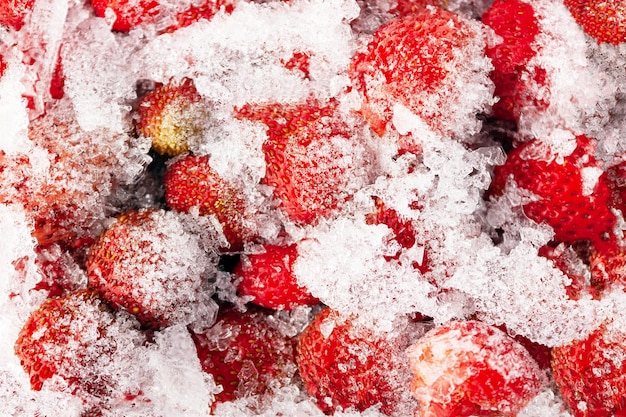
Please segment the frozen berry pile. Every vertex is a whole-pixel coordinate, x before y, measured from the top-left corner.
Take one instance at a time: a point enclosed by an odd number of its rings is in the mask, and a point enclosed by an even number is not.
[[[626,5],[617,0],[0,0],[0,353],[0,417],[196,417],[205,416],[382,417],[626,417]]]

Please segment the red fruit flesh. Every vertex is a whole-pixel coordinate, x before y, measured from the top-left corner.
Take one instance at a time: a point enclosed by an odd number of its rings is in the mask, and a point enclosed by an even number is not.
[[[267,244],[263,246],[264,252],[245,255],[241,262],[234,269],[234,274],[242,278],[237,290],[241,296],[252,296],[255,298],[250,302],[263,307],[279,310],[290,310],[298,306],[319,304],[319,300],[311,295],[306,288],[299,285],[293,271],[293,265],[298,255],[296,244],[283,246]]]
[[[421,417],[452,417],[516,415],[539,392],[546,381],[543,374],[526,349],[499,329],[477,321],[453,321],[435,328],[427,333],[407,350],[414,377],[410,387],[420,406],[417,415]]]
[[[234,310],[221,311],[215,324],[205,332],[192,334],[203,371],[213,376],[216,383],[223,387],[223,391],[215,395],[216,404],[241,398],[265,394],[271,387],[282,386],[289,382],[295,373],[295,340],[282,335],[276,328],[271,326],[266,313],[251,311],[242,314]]]
[[[2,0],[0,3],[0,25],[7,26],[16,30],[20,30],[24,24],[28,14],[32,11],[35,1],[36,0]]]

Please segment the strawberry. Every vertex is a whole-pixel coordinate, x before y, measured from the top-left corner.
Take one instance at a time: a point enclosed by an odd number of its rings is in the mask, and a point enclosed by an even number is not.
[[[273,193],[279,202],[279,209],[290,219],[300,224],[314,224],[321,218],[327,218],[339,211],[343,205],[357,189],[369,180],[367,171],[370,156],[366,152],[360,138],[354,137],[354,133],[337,112],[337,102],[333,100],[323,106],[313,102],[301,104],[275,104],[257,105],[247,104],[236,110],[236,117],[264,123],[267,127],[268,138],[262,147],[266,163],[266,172],[262,182],[274,188]]]
[[[615,45],[626,42],[626,4],[621,0],[565,0],[563,2],[579,25],[583,28],[584,32],[599,43],[607,43]]]
[[[105,303],[98,297],[96,291],[83,289],[68,294],[62,297],[48,299],[27,319],[15,343],[15,353],[20,360],[22,366],[29,376],[32,389],[38,391],[45,387],[54,390],[68,391],[77,396],[87,403],[106,403],[116,390],[119,375],[115,375],[114,362],[122,358],[126,358],[127,348],[133,349],[135,341],[128,346],[129,339],[122,340],[119,336],[121,332],[141,343],[141,336],[137,330],[117,320]],[[51,377],[60,377],[66,385]]]
[[[116,308],[122,308],[134,315],[144,327],[155,329],[178,323],[188,324],[201,316],[205,304],[210,303],[211,294],[207,287],[208,274],[215,270],[216,260],[205,246],[212,242],[202,242],[202,237],[186,230],[180,218],[174,213],[151,209],[124,212],[100,237],[89,253],[86,265],[89,285],[100,293],[103,298]]]
[[[207,20],[211,20],[213,16],[221,10],[228,14],[232,13],[238,1],[239,0],[207,0],[197,5],[194,3],[187,9],[176,14],[176,23],[166,28],[162,33],[172,33],[177,30],[191,25],[196,22],[203,19]]]
[[[0,3],[0,25],[8,27],[19,31],[24,24],[27,17],[32,11],[35,1],[36,0],[2,0]]]
[[[305,79],[310,79],[310,53],[298,51],[295,51],[289,60],[282,62],[285,67],[290,70],[298,69],[303,75]]]
[[[539,249],[539,255],[553,262],[554,266],[569,278],[572,282],[565,288],[568,296],[572,299],[577,300],[586,295],[590,295],[595,298],[599,297],[599,289],[597,283],[593,279],[592,274],[587,263],[590,259],[586,249],[581,257],[574,247],[561,243],[557,245],[545,245]],[[590,245],[582,245],[587,247]]]
[[[318,314],[299,337],[297,352],[297,360],[300,374],[309,395],[316,400],[319,409],[331,415],[334,411],[353,407],[361,411],[379,404],[383,413],[390,414],[406,412],[406,407],[412,410],[415,406],[410,399],[402,398],[410,377],[401,351],[409,345],[405,337],[408,331],[402,336],[382,334],[377,334],[349,318],[342,318],[337,311],[327,308]]]
[[[225,180],[210,167],[210,156],[187,155],[173,163],[168,167],[164,177],[165,195],[166,202],[169,207],[180,212],[188,212],[193,208],[198,208],[200,215],[214,215],[222,226],[224,234],[230,245],[229,250],[236,251],[241,250],[247,242],[255,241],[256,237],[254,232],[248,222],[249,211],[242,188]]]
[[[538,223],[546,223],[554,229],[556,240],[570,244],[582,240],[590,240],[596,247],[601,247],[614,241],[613,228],[616,222],[615,216],[609,208],[610,191],[602,173],[602,165],[594,158],[595,140],[578,135],[575,139],[576,148],[572,153],[561,158],[557,156],[552,146],[538,140],[532,140],[511,151],[504,165],[496,166],[490,192],[494,196],[504,194],[508,179],[513,179],[516,187],[531,192],[535,197],[523,204],[524,213],[531,219]]]
[[[626,334],[622,328],[613,324],[604,324],[587,336],[563,346],[557,346],[552,349],[552,359],[551,363],[553,376],[563,398],[570,408],[575,417],[598,417],[621,416],[626,415],[626,363],[623,359],[626,355]]]
[[[496,34],[502,37],[502,42],[486,49],[486,54],[492,61],[494,68],[491,77],[496,87],[495,94],[500,99],[493,107],[493,115],[496,119],[519,121],[521,107],[531,104],[539,109],[544,109],[548,105],[529,90],[528,78],[535,80],[540,85],[544,83],[545,71],[536,67],[530,68],[527,64],[537,54],[537,48],[535,40],[540,31],[538,23],[532,5],[522,0],[496,0],[485,12],[482,17],[483,23],[492,28]]]
[[[429,331],[407,350],[414,377],[411,384],[411,391],[420,404],[417,415],[421,417],[449,417],[515,415],[539,392],[546,382],[546,378],[525,348],[501,330],[478,321],[451,321]]]
[[[624,161],[611,165],[606,170],[606,180],[611,191],[611,206],[620,210],[623,216],[626,216],[626,161]]]
[[[128,32],[143,23],[149,21],[158,14],[160,5],[157,0],[91,0],[91,4],[97,17],[112,19],[111,27],[113,31]]]
[[[196,89],[193,80],[185,78],[179,82],[171,82],[164,85],[160,84],[154,89],[141,98],[138,105],[138,119],[137,128],[140,134],[152,140],[152,148],[159,154],[169,156],[175,156],[188,151],[191,142],[199,138],[202,133],[202,127],[208,117],[208,112],[201,96]]]
[[[595,285],[602,289],[614,285],[612,284],[626,285],[626,253],[624,247],[617,244],[603,248],[602,250],[596,249],[592,250],[589,259],[589,264],[592,279]]]
[[[468,20],[454,13],[435,7],[428,7],[392,20],[377,30],[366,51],[358,53],[353,57],[349,71],[353,84],[363,97],[364,102],[361,111],[376,133],[382,136],[392,118],[394,103],[402,104],[421,118],[429,128],[437,133],[447,135],[466,134],[466,119],[475,120],[475,114],[481,112],[483,103],[478,103],[477,108],[468,109],[459,105],[459,98],[467,91],[462,91],[459,82],[467,82],[472,88],[484,85],[484,94],[487,101],[491,100],[490,87],[486,86],[489,64],[485,57],[482,36],[477,28]],[[464,57],[471,52],[471,57]]]
[[[238,291],[241,296],[253,296],[252,303],[267,308],[279,310],[290,310],[298,306],[319,304],[319,300],[312,296],[306,288],[299,285],[292,269],[298,253],[296,244],[282,245],[264,244],[263,252],[244,255],[232,273],[243,279],[238,286]]]
[[[241,313],[231,309],[220,310],[216,323],[206,331],[192,334],[203,371],[212,375],[216,383],[222,386],[223,390],[214,396],[216,403],[224,402],[246,397],[262,395],[274,388],[289,383],[296,373],[295,356],[295,340],[282,334],[270,324],[269,316],[262,311],[249,311]]]

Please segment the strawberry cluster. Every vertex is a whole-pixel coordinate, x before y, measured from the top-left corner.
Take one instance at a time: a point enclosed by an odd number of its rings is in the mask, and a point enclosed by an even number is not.
[[[75,416],[348,415],[447,417],[538,415],[617,416],[626,414],[626,315],[625,217],[626,213],[626,75],[626,9],[619,1],[569,0],[420,1],[332,0],[166,2],[159,0],[105,0],[57,5],[51,0],[0,0],[0,108],[14,116],[0,145],[0,210],[8,219],[0,228],[23,233],[6,251],[6,285],[0,286],[0,309],[13,353],[7,366],[0,364],[0,401],[13,389],[10,414],[54,415],[54,397]]]

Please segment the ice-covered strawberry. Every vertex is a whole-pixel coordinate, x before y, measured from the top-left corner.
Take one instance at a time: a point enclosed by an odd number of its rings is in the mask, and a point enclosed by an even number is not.
[[[240,262],[232,272],[242,279],[238,286],[238,291],[241,296],[250,296],[254,297],[250,302],[263,307],[281,310],[290,310],[298,306],[319,304],[319,300],[312,296],[306,288],[298,284],[297,279],[293,271],[293,264],[298,256],[297,243],[286,245],[264,244],[261,252],[244,254]]]
[[[243,313],[230,309],[221,311],[215,324],[204,332],[192,334],[203,371],[212,375],[216,383],[222,386],[223,390],[215,396],[216,403],[265,394],[290,382],[296,373],[295,354],[295,340],[282,334],[270,322],[266,313],[252,310]]]
[[[175,324],[189,324],[196,321],[209,320],[216,308],[210,298],[212,294],[208,286],[208,280],[214,276],[216,269],[216,253],[210,238],[192,230],[177,213],[160,210],[139,210],[124,213],[103,233],[88,254],[87,271],[90,288],[96,289],[104,299],[116,307],[124,309],[135,316],[144,327],[156,329]]]
[[[620,0],[565,0],[563,1],[576,21],[590,37],[594,38],[599,43],[607,43],[615,45],[626,42],[626,4]]]
[[[412,415],[416,405],[405,396],[410,378],[405,358],[400,352],[410,344],[410,333],[407,328],[404,336],[382,333],[378,334],[349,318],[342,317],[337,311],[327,308],[319,313],[299,337],[297,352],[297,360],[301,376],[308,394],[317,401],[318,406],[323,412],[331,414],[337,410],[352,408],[363,411],[377,404],[386,415]]]
[[[594,158],[596,141],[585,136],[574,136],[566,132],[553,135],[560,138],[560,151],[555,144],[534,140],[526,143],[510,152],[504,165],[496,167],[491,189],[492,195],[501,195],[506,192],[507,186],[516,187],[518,191],[531,193],[523,204],[524,214],[538,223],[546,223],[554,229],[556,240],[568,243],[574,243],[580,240],[588,240],[598,247],[602,247],[616,240],[613,231],[617,218],[610,209],[610,190],[604,179],[601,161]]]
[[[612,287],[614,285],[626,285],[626,248],[618,244],[613,245],[608,245],[600,249],[593,249],[589,257],[589,265],[591,272],[591,277],[595,285],[601,289]]]
[[[18,152],[6,153],[0,151],[0,168],[3,178],[0,188],[0,202],[6,204],[18,204],[24,207],[33,224],[33,235],[41,245],[56,243],[70,244],[86,237],[95,237],[101,231],[101,223],[107,216],[106,200],[113,192],[115,184],[121,185],[129,179],[123,177],[132,171],[139,175],[142,165],[130,165],[142,161],[139,155],[131,156],[128,147],[128,137],[105,129],[97,129],[89,132],[83,131],[73,117],[53,110],[44,115],[34,120],[28,126],[29,147]],[[124,172],[124,165],[128,163],[129,172]]]
[[[544,108],[545,104],[537,93],[532,91],[529,83],[533,82],[540,85],[544,83],[545,71],[540,68],[527,66],[528,62],[536,55],[536,38],[539,33],[539,27],[534,10],[531,4],[522,0],[496,0],[482,16],[483,23],[493,29],[496,34],[502,37],[502,42],[487,48],[486,53],[493,63],[494,69],[491,75],[495,85],[495,95],[500,99],[493,105],[493,116],[499,119],[517,121],[520,116],[520,107],[530,105],[540,108]]]
[[[209,20],[217,13],[221,10],[228,14],[232,13],[238,0],[206,0],[197,4],[191,4],[189,8],[176,14],[176,23],[170,26],[164,30],[164,33],[171,33],[177,30],[188,26],[202,19]]]
[[[193,80],[186,78],[179,82],[171,81],[166,84],[161,84],[141,98],[138,105],[138,113],[139,119],[137,125],[139,133],[152,140],[152,148],[159,154],[169,156],[175,156],[188,151],[190,144],[201,136],[203,131],[203,126],[207,121],[209,114],[206,104],[196,89]]]
[[[273,194],[279,202],[279,209],[291,220],[301,224],[314,224],[321,218],[327,218],[339,211],[352,194],[369,182],[372,156],[366,147],[365,139],[358,137],[358,129],[353,129],[341,118],[337,109],[338,103],[333,100],[324,104],[314,102],[301,104],[272,104],[260,105],[248,104],[236,110],[237,117],[262,122],[267,126],[267,138],[262,148],[266,163],[266,172],[262,182],[273,187]]]
[[[407,350],[413,374],[411,389],[413,394],[420,404],[417,415],[421,417],[460,417],[476,415],[515,415],[537,395],[546,382],[546,377],[524,347],[499,329],[477,321],[453,321],[432,329]]]
[[[90,0],[96,16],[110,20],[112,29],[116,31],[127,32],[144,22],[146,22],[155,17],[159,12],[160,3],[156,0]]]
[[[626,337],[625,330],[612,322],[601,326],[589,335],[564,346],[560,346],[552,348],[552,373],[561,394],[575,417],[598,417],[621,416],[626,415],[626,405],[624,401],[626,394]]]
[[[87,405],[104,405],[115,396],[123,397],[125,393],[118,384],[125,381],[123,361],[133,360],[132,351],[136,344],[144,342],[141,334],[134,326],[134,322],[117,318],[93,290],[80,290],[59,298],[51,298],[44,302],[27,320],[20,332],[15,345],[15,352],[30,379],[31,389],[38,391],[44,388],[73,394],[77,396]]]
[[[364,99],[361,111],[375,132],[382,136],[392,119],[395,104],[403,105],[420,117],[428,128],[441,135],[462,137],[476,133],[479,127],[476,115],[487,110],[492,100],[492,85],[488,78],[491,65],[484,52],[485,45],[480,25],[456,14],[436,7],[428,7],[389,22],[379,29],[365,51],[356,54],[351,63],[350,73],[353,83]]]
[[[0,25],[7,26],[12,29],[19,30],[21,29],[27,16],[31,13],[35,2],[35,0],[2,0],[0,3]]]
[[[241,250],[245,244],[254,241],[256,237],[252,221],[252,211],[245,197],[243,186],[226,180],[219,175],[210,165],[210,156],[187,155],[173,163],[168,167],[164,177],[165,197],[168,207],[180,212],[188,212],[196,207],[201,216],[214,215],[222,226],[222,230],[230,245],[228,250],[235,251]]]

